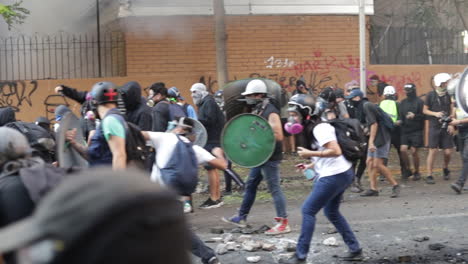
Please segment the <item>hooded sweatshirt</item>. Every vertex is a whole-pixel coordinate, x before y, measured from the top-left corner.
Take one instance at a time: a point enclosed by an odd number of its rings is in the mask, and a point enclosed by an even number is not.
[[[141,86],[136,82],[132,81],[127,83],[120,87],[120,91],[122,95],[122,98],[125,104],[126,110],[126,115],[127,121],[132,123],[138,126],[141,130],[146,131],[151,131],[152,127],[152,121],[151,108],[142,102],[142,91]]]
[[[7,108],[0,108],[0,127],[6,125],[7,123],[14,122],[16,121],[14,109],[10,107],[5,107]]]
[[[423,113],[423,108],[424,104],[423,100],[418,97],[414,94],[415,95],[409,96],[401,101],[399,105],[399,118],[402,122],[401,129],[404,134],[408,133],[421,131],[422,132],[424,128],[424,124],[425,116]],[[413,119],[407,119],[406,116],[410,111],[416,115]]]

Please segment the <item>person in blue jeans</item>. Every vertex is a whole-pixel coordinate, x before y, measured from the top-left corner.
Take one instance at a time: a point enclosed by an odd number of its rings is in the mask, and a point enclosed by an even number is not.
[[[307,136],[308,145],[312,150],[300,147],[298,149],[298,154],[303,158],[310,158],[312,163],[301,165],[303,170],[312,169],[319,178],[316,182],[312,191],[305,201],[302,207],[302,224],[295,255],[291,258],[280,263],[294,264],[299,263],[306,263],[316,222],[316,214],[323,208],[325,215],[341,235],[349,250],[348,254],[340,257],[341,260],[348,261],[358,261],[363,260],[362,250],[358,241],[346,220],[339,210],[340,205],[344,191],[350,186],[354,179],[354,171],[352,168],[352,163],[343,156],[335,134],[335,129],[331,124],[320,121],[327,118],[326,107],[326,103],[317,103],[314,97],[307,95],[299,95],[291,98],[289,111],[290,117],[289,122],[294,122],[298,125],[303,125],[303,134]]]
[[[288,216],[286,210],[286,200],[280,186],[280,180],[279,165],[282,159],[282,149],[283,131],[281,126],[280,113],[278,109],[270,102],[267,96],[267,86],[262,80],[256,79],[248,82],[245,92],[241,94],[245,96],[245,100],[252,110],[251,113],[256,114],[267,120],[273,130],[276,141],[274,152],[268,161],[261,165],[251,169],[245,187],[244,195],[241,207],[237,215],[227,218],[222,218],[222,220],[240,227],[247,227],[246,219],[255,200],[258,186],[263,178],[266,180],[270,192],[273,198],[277,216],[274,218],[276,225],[264,233],[267,235],[274,235],[288,233],[291,231],[288,220]]]

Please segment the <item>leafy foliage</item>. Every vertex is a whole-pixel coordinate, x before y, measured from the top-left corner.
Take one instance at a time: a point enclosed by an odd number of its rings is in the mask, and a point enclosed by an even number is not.
[[[22,24],[30,13],[31,12],[27,9],[21,6],[22,2],[22,0],[11,5],[8,5],[0,4],[0,14],[4,19],[8,26],[8,29],[11,30],[12,26],[15,24]]]

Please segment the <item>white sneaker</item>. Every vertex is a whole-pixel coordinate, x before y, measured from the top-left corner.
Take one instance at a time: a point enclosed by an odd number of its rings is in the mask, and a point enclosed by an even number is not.
[[[184,204],[184,213],[193,213],[193,208],[190,202],[189,201],[185,201]]]

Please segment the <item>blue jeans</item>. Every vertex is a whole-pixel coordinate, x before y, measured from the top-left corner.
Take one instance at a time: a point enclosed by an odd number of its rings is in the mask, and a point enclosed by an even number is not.
[[[266,163],[260,166],[251,169],[246,183],[245,190],[242,203],[239,211],[239,215],[246,218],[250,211],[252,206],[255,201],[258,186],[263,178],[264,177],[266,179],[268,188],[273,198],[276,211],[278,217],[287,218],[286,207],[286,203],[285,198],[281,189],[280,184],[279,165],[281,161],[267,161]]]
[[[360,250],[360,246],[353,232],[344,218],[339,211],[339,208],[342,196],[346,188],[352,183],[354,176],[353,168],[352,168],[345,172],[331,176],[319,178],[319,179],[315,184],[313,190],[306,199],[302,207],[302,213],[303,217],[300,238],[299,236],[296,252],[297,259],[306,259],[308,254],[315,226],[316,218],[316,214],[324,207],[324,214],[336,228],[343,238],[344,241],[349,248],[351,252],[356,252]]]

